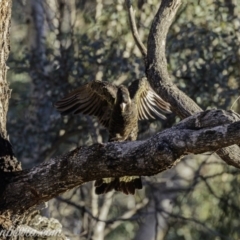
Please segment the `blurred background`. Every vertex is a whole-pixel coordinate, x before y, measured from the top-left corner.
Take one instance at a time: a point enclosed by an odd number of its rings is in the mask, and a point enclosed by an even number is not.
[[[61,117],[53,107],[54,103],[76,87],[92,80],[102,80],[127,85],[136,78],[144,76],[144,64],[142,57],[133,40],[128,21],[124,0],[14,0],[13,5],[11,35],[11,54],[8,61],[8,79],[13,90],[8,115],[8,131],[15,154],[25,168],[29,168],[58,155],[73,149],[80,145],[89,145],[107,141],[107,132],[97,123],[96,119],[82,115]],[[144,188],[133,196],[129,196],[116,192],[111,192],[103,196],[95,196],[92,182],[72,190],[50,201],[47,208],[42,211],[43,215],[56,218],[61,222],[65,234],[71,239],[115,240],[128,239],[140,240],[183,239],[240,239],[240,173],[238,169],[228,166],[212,152],[201,155],[189,155],[171,169],[152,177],[143,177]],[[233,109],[240,113],[239,89],[240,85],[240,0],[184,0],[168,35],[167,46],[168,69],[175,84],[204,109],[214,108]],[[136,21],[142,41],[146,45],[151,23],[161,1],[156,0],[133,0],[133,5],[136,12]],[[140,123],[139,139],[146,139],[155,133],[171,126],[181,120],[173,114],[165,121],[145,121]]]

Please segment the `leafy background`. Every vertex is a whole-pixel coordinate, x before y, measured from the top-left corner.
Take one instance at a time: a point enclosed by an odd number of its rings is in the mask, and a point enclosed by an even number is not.
[[[107,142],[107,133],[93,118],[81,115],[61,117],[53,107],[54,102],[78,86],[92,80],[102,80],[126,85],[135,79],[144,75],[144,65],[142,57],[133,40],[128,22],[127,12],[123,0],[114,1],[110,0],[87,1],[81,0],[19,0],[13,2],[11,37],[11,54],[8,61],[9,68],[8,79],[13,90],[8,115],[8,130],[15,154],[25,168],[31,167],[43,161],[47,161],[52,157],[70,150],[80,145],[90,145],[94,142]],[[201,155],[190,155],[185,158],[174,168],[152,177],[143,177],[144,188],[134,196],[128,196],[115,192],[99,197],[94,194],[93,182],[72,190],[49,202],[47,208],[41,211],[45,216],[57,218],[62,224],[65,233],[72,239],[204,239],[240,239],[239,220],[240,210],[239,171],[227,165],[212,152]],[[204,109],[211,108],[233,109],[239,113],[240,109],[238,100],[240,76],[240,0],[184,0],[168,35],[167,48],[168,69],[174,83]],[[159,6],[159,0],[135,0],[133,4],[136,14],[136,20],[142,41],[146,45],[151,22]],[[139,139],[145,139],[155,133],[174,124],[180,119],[173,114],[165,121],[140,122]]]

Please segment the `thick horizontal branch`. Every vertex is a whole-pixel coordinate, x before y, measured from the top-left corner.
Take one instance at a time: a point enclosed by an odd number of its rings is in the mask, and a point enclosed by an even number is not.
[[[54,158],[31,169],[13,173],[7,173],[6,179],[8,183],[1,195],[0,202],[0,212],[9,210],[15,213],[19,211],[24,211],[34,206],[50,199],[70,189],[86,182],[105,177],[118,177],[128,175],[143,175],[147,176],[156,174],[172,167],[177,160],[189,153],[203,153],[209,151],[215,151],[220,148],[240,143],[240,117],[236,113],[219,110],[213,110],[199,113],[186,119],[170,129],[165,130],[144,141],[126,142],[114,142],[103,144],[95,144],[91,146],[82,146],[64,155]]]

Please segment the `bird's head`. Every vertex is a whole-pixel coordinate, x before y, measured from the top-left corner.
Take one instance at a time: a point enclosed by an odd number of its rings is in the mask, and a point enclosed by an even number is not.
[[[128,89],[124,86],[123,85],[119,87],[118,90],[117,99],[118,97],[118,102],[120,105],[121,111],[124,112],[125,112],[127,106],[131,104],[131,100]]]

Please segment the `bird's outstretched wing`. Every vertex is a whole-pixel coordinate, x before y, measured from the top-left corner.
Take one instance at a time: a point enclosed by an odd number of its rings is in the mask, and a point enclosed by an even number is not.
[[[137,104],[138,114],[138,118],[139,120],[148,119],[154,119],[157,117],[159,117],[163,119],[166,119],[165,115],[162,114],[167,113],[171,113],[170,106],[170,104],[166,102],[159,96],[155,92],[151,87],[149,83],[146,78],[141,78],[143,79],[136,80],[128,87],[131,99]]]
[[[108,128],[111,114],[116,96],[117,92],[117,87],[111,83],[99,81],[93,81],[80,87],[66,96],[62,99],[55,103],[56,108],[62,115],[66,115],[70,113],[78,114],[79,113],[96,116],[98,118],[102,125]]]

